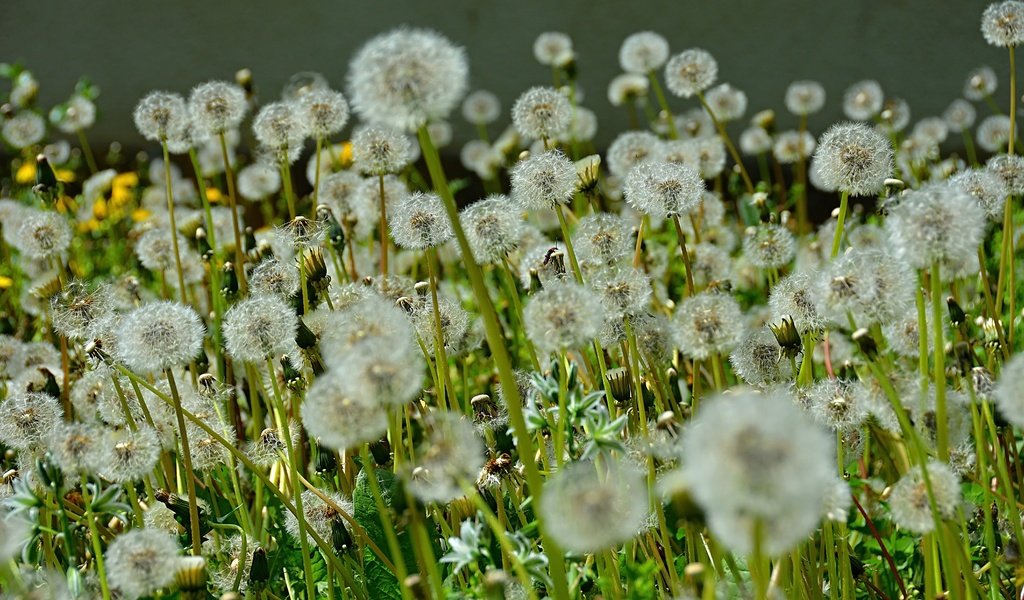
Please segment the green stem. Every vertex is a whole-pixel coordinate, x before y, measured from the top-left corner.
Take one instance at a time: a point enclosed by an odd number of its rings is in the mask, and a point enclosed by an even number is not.
[[[93,151],[85,133],[83,129],[76,129],[76,134],[83,152],[90,174],[96,174],[98,170]]]
[[[86,476],[82,474],[81,479],[81,487],[85,508],[87,525],[89,529],[92,548],[96,563],[97,569],[97,573],[100,583],[103,600],[110,600],[111,595],[107,581],[106,571],[104,563],[104,557],[100,543],[100,536],[94,520],[92,508],[92,499],[88,487],[88,482]]]
[[[830,257],[835,260],[839,252],[840,244],[843,235],[844,225],[848,210],[848,201],[849,191],[842,191],[840,201],[840,211],[838,216],[838,220],[833,240]]]
[[[199,519],[197,497],[196,499],[195,479],[187,432],[180,399],[172,370],[166,369],[165,374],[170,390],[179,431],[182,450],[182,460],[185,472],[186,488],[189,501],[189,513],[192,544],[191,553],[195,556],[201,556],[202,537]]]
[[[233,169],[230,163],[225,132],[218,133],[221,154],[225,169],[225,175],[229,207],[231,214],[232,229],[235,245],[235,260],[233,265],[239,285],[239,294],[244,297],[247,293],[247,281],[244,266],[244,259],[242,238],[238,222],[237,201]]]
[[[936,392],[935,398],[936,438],[938,457],[944,462],[949,462],[949,439],[946,398],[945,359],[945,347],[942,328],[943,318],[943,309],[940,265],[937,261],[933,263],[930,275],[931,285],[932,329],[934,381]]]
[[[668,123],[670,138],[674,140],[679,138],[679,136],[674,117],[668,103],[665,95],[656,74],[654,70],[650,70],[647,75],[659,105],[661,109],[665,114]]]
[[[570,260],[570,264],[577,283],[583,284],[582,273],[578,263],[566,220],[564,215],[562,203],[555,206],[555,211],[557,215],[568,255]]]
[[[702,92],[697,92],[697,97],[705,111],[709,116],[719,133],[731,156],[738,167],[748,194],[754,194],[754,186],[737,150],[731,140],[726,130],[724,125],[717,117],[714,112],[707,103]]]
[[[418,129],[418,137],[435,190],[441,197],[453,228],[483,319],[487,338],[505,397],[511,423],[514,429],[518,450],[524,466],[526,480],[531,492],[535,506],[539,504],[542,493],[542,482],[534,459],[535,451],[533,441],[528,432],[522,410],[522,399],[519,393],[508,352],[493,303],[486,288],[480,268],[474,257],[459,218],[457,206],[447,182],[439,156],[425,125]],[[553,540],[541,522],[541,535],[550,563],[550,570],[553,584],[551,592],[556,600],[568,600],[569,594],[563,553],[557,542]]]
[[[187,293],[184,281],[183,270],[180,256],[178,240],[178,232],[175,215],[174,198],[173,194],[169,154],[166,141],[162,141],[162,145],[165,176],[166,195],[171,237],[179,286],[179,296],[183,304],[188,304]]]

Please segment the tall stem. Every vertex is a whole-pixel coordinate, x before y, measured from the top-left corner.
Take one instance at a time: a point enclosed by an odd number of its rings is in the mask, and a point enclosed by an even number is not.
[[[563,211],[563,206],[560,204],[556,204],[555,209],[559,222],[563,238],[570,261],[570,264],[577,282],[581,284],[583,283],[582,273],[578,263],[571,238]]]
[[[225,170],[225,177],[227,185],[229,208],[231,212],[231,220],[235,246],[235,260],[233,265],[239,285],[239,292],[241,296],[247,295],[247,283],[244,266],[244,258],[242,240],[238,219],[234,174],[229,158],[225,133],[220,131],[218,138]]]
[[[947,463],[949,459],[947,410],[946,400],[945,359],[945,348],[942,329],[943,315],[942,289],[939,262],[935,261],[932,266],[930,275],[931,287],[934,385],[936,389],[935,404],[935,414],[937,430],[936,435],[937,450],[939,459]]]
[[[380,250],[380,266],[381,274],[386,276],[388,272],[388,255],[389,239],[384,180],[384,174],[378,175],[379,189],[379,206],[380,216],[379,220]]]
[[[192,543],[191,553],[195,556],[201,556],[201,550],[202,540],[195,486],[195,478],[192,465],[192,461],[185,421],[182,410],[181,402],[172,370],[166,369],[165,374],[170,390],[182,447],[182,459],[185,471],[186,487],[189,503],[189,512]]]
[[[171,231],[170,231],[179,287],[179,296],[182,303],[188,304],[186,287],[184,282],[183,271],[180,256],[178,240],[178,232],[176,223],[170,164],[169,157],[169,153],[166,141],[162,141],[162,147],[165,175],[166,197]]]
[[[321,175],[321,157],[323,142],[323,137],[318,135],[316,139],[315,170],[311,212],[311,220],[315,222],[317,219],[317,208],[319,204],[318,197]]]
[[[717,117],[705,100],[703,93],[697,91],[697,97],[704,109],[711,119],[723,140],[731,156],[738,167],[748,193],[753,195],[754,191],[754,186],[737,150],[729,137],[724,125]]]
[[[848,203],[849,191],[841,191],[840,210],[837,225],[834,234],[830,257],[834,260],[839,252],[840,243],[842,238],[846,216],[848,211]]]
[[[672,218],[676,231],[678,243],[684,263],[686,277],[687,295],[691,297],[695,295],[695,287],[692,275],[692,267],[685,241],[685,235],[682,229],[681,223],[678,215],[674,215]]]
[[[478,302],[484,323],[488,345],[492,353],[508,408],[510,420],[514,429],[518,450],[524,466],[526,480],[533,498],[534,506],[538,506],[542,495],[542,481],[534,459],[535,449],[532,438],[528,432],[522,410],[522,399],[519,393],[508,352],[494,306],[485,285],[480,267],[475,259],[460,221],[456,204],[448,184],[437,151],[432,142],[425,125],[418,129],[418,138],[436,191],[441,197],[450,220],[461,252],[464,258],[464,264]],[[544,547],[549,558],[552,581],[552,594],[556,600],[568,600],[569,595],[563,551],[542,525],[541,531]]]
[[[95,174],[98,170],[97,166],[91,146],[83,129],[77,129],[76,133],[84,155],[90,174]]]
[[[665,113],[668,123],[670,138],[674,140],[679,138],[679,136],[674,117],[666,99],[665,95],[654,70],[648,71],[648,78],[654,91],[661,110]]]

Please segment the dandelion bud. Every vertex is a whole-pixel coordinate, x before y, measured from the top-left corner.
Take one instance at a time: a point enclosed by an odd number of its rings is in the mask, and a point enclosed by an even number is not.
[[[157,301],[142,306],[125,315],[117,332],[117,341],[119,348],[119,357],[129,368],[140,374],[160,373],[164,370],[188,364],[202,349],[205,328],[198,314],[191,307],[169,301]]]
[[[692,48],[672,57],[665,66],[665,79],[666,85],[673,94],[686,98],[702,92],[715,83],[717,77],[718,69],[717,63],[711,54],[703,49]]]
[[[553,88],[543,87],[534,87],[523,93],[517,100],[512,109],[512,117],[514,125],[524,138],[528,138],[546,140],[556,138],[566,132],[569,126],[572,112],[569,102],[565,95]]]
[[[1024,3],[1016,0],[1007,0],[1002,2],[997,2],[989,5],[982,14],[981,23],[981,30],[984,38],[989,45],[1004,47],[1014,47],[1024,42]]]
[[[849,123],[834,124],[821,138],[814,158],[821,181],[825,186],[857,196],[874,195],[881,190],[884,181],[893,171],[893,153],[890,142],[882,135],[863,124]]]
[[[178,569],[175,577],[177,585],[183,596],[187,598],[198,597],[205,597],[208,578],[206,560],[201,556],[186,556],[180,558]],[[201,595],[197,595],[200,591]]]
[[[353,108],[364,121],[404,130],[413,130],[427,122],[446,118],[457,105],[465,93],[468,79],[468,62],[464,51],[439,34],[430,30],[400,28],[377,36],[366,43],[352,59],[349,67],[348,86]]]

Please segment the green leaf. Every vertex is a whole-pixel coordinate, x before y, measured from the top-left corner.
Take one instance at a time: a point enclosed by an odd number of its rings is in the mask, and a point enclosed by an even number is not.
[[[394,558],[390,553],[382,522],[367,477],[367,470],[361,470],[357,477],[353,497],[355,518],[363,527],[372,541],[394,562]],[[365,556],[367,588],[372,598],[401,598],[399,583],[396,577],[377,557],[371,550],[367,549]],[[392,472],[378,468],[375,472],[386,505],[390,507],[397,482]],[[416,569],[416,561],[411,538],[407,531],[397,532],[399,547],[407,569],[411,572]]]

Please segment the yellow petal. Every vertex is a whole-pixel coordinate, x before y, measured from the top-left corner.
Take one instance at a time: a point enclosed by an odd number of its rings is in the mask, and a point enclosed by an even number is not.
[[[15,178],[17,183],[25,185],[34,184],[36,176],[36,166],[34,162],[26,161],[21,164],[16,173]]]
[[[0,289],[7,289],[12,286],[14,282],[12,278],[5,276],[0,275]]]

